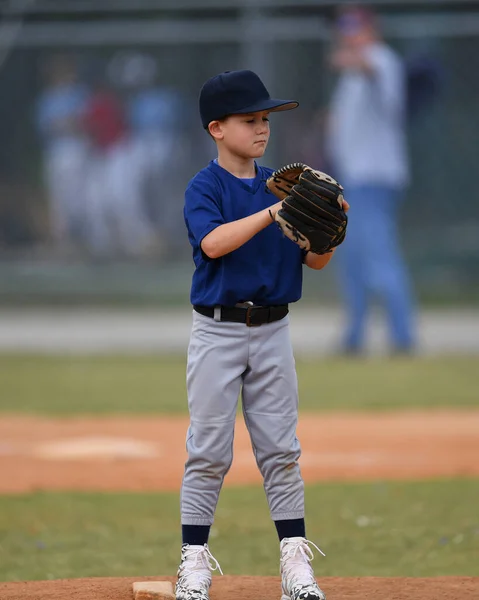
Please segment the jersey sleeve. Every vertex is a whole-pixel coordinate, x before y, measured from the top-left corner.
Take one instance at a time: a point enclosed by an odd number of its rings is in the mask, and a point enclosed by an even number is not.
[[[191,234],[199,247],[203,239],[212,231],[217,227],[225,223],[221,208],[221,199],[219,193],[209,181],[192,180],[185,193],[185,200],[184,215],[187,226]]]

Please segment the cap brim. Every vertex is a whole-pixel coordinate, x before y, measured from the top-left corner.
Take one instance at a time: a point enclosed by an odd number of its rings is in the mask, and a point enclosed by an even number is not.
[[[275,112],[291,110],[297,108],[300,102],[288,100],[274,99],[269,99],[244,108],[244,109],[235,112],[235,114],[246,114],[263,111],[268,111]]]

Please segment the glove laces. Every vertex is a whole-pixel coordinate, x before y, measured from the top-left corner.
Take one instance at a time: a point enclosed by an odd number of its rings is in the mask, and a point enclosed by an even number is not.
[[[191,589],[208,588],[211,582],[211,573],[216,570],[223,575],[221,568],[218,562],[211,553],[207,545],[201,546],[195,546],[187,545],[183,547],[182,556],[182,560],[178,574],[181,579],[185,578],[187,584]]]
[[[287,579],[291,588],[299,585],[316,584],[312,568],[310,564],[314,557],[312,546],[322,555],[327,556],[316,544],[301,537],[296,538],[288,538],[281,548],[281,568],[283,576]]]

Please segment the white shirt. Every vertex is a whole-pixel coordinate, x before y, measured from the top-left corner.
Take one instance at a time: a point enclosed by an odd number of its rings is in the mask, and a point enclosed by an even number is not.
[[[357,70],[347,70],[341,74],[331,102],[330,111],[331,116],[328,139],[328,148],[339,180],[345,182],[349,185],[378,184],[402,187],[408,182],[409,176],[404,126],[405,110],[405,95],[404,74],[401,60],[389,47],[381,43],[374,43],[364,49],[365,56],[374,71],[373,75]]]

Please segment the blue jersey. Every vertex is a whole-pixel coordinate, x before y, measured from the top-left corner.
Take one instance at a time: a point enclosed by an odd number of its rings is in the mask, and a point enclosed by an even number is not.
[[[285,304],[299,300],[302,292],[302,268],[304,253],[299,247],[283,235],[276,224],[272,223],[235,251],[216,259],[211,259],[202,252],[200,245],[204,237],[220,225],[246,217],[275,204],[275,198],[266,187],[266,181],[273,171],[256,165],[257,173],[252,183],[239,179],[218,165],[215,161],[211,161],[207,167],[199,172],[189,183],[185,195],[184,215],[196,267],[192,280],[191,303],[195,305],[213,306],[217,305],[232,306],[239,302],[252,301],[258,305],[274,305]]]

